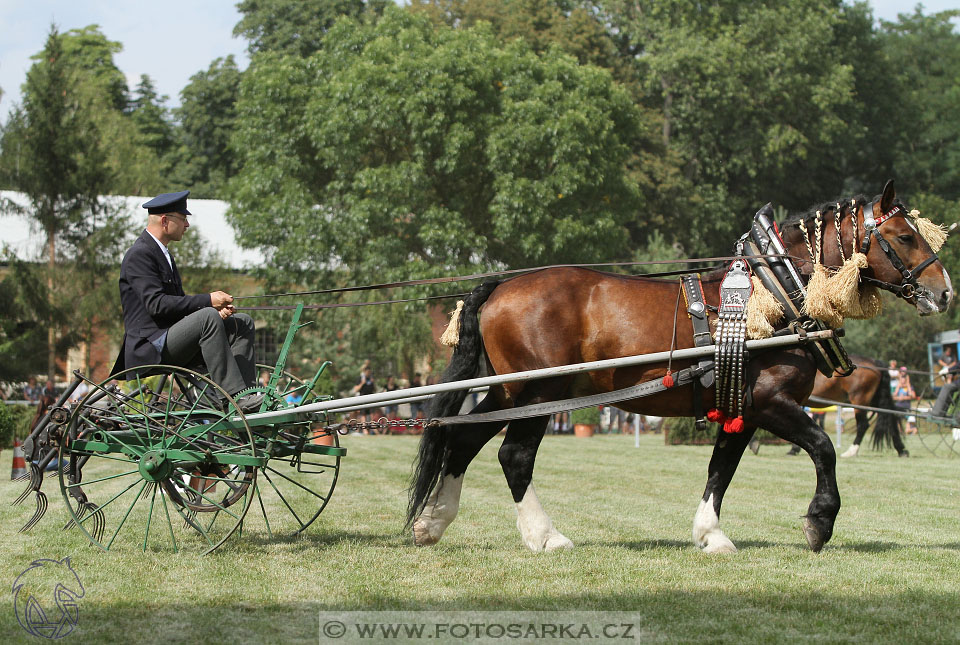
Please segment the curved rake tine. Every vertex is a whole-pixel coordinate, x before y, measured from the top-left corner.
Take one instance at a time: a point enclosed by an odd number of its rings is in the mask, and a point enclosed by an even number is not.
[[[96,504],[88,503],[86,505],[88,511],[92,513],[93,529],[92,527],[91,534],[98,543],[102,541],[104,533],[105,519],[103,512]]]
[[[18,532],[23,533],[28,531],[42,518],[46,511],[48,506],[47,496],[42,491],[36,491],[36,497],[37,507],[34,514]]]
[[[42,482],[43,476],[36,464],[31,463],[30,466],[29,477],[30,481],[26,489],[12,502],[12,506],[18,505],[26,499],[31,491],[38,491]]]
[[[88,509],[88,502],[79,502],[77,506],[76,513],[77,518],[81,520],[81,522]],[[69,520],[64,526],[61,530],[65,531],[69,530],[77,525],[76,520],[72,516]]]

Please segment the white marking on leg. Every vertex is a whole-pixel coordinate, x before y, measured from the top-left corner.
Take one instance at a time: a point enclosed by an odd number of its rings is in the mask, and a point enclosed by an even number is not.
[[[414,543],[419,546],[427,546],[435,544],[439,541],[445,530],[455,518],[458,512],[464,474],[458,477],[446,475],[441,480],[428,499],[424,509],[414,522],[413,527]]]
[[[845,452],[841,454],[841,458],[849,458],[858,456],[858,452],[860,447],[859,444],[852,444]]]
[[[542,507],[531,482],[528,487],[521,501],[516,505],[518,514],[517,525],[525,545],[534,552],[549,551],[573,548],[573,543],[554,528],[551,520]]]
[[[693,537],[695,545],[699,547],[706,553],[734,553],[738,550],[719,527],[719,519],[714,509],[712,492],[706,501],[701,500],[695,516],[693,528]]]

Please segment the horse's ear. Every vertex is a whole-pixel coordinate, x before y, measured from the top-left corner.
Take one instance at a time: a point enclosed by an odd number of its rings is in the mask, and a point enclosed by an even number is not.
[[[883,190],[881,200],[881,212],[885,213],[891,210],[896,194],[894,186],[894,180],[890,179],[886,183]]]

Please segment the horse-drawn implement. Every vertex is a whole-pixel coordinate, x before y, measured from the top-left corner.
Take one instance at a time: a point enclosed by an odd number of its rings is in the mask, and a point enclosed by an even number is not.
[[[736,550],[719,528],[720,503],[743,451],[757,426],[801,445],[814,458],[818,488],[803,525],[809,543],[817,551],[829,540],[840,503],[834,474],[835,454],[828,438],[801,410],[818,368],[828,373],[851,368],[827,311],[807,312],[806,276],[843,263],[843,245],[858,249],[852,295],[842,295],[848,311],[855,305],[860,314],[876,304],[875,287],[892,290],[926,314],[944,310],[953,296],[949,281],[927,241],[905,217],[889,183],[881,199],[837,204],[834,220],[817,213],[816,256],[804,224],[781,235],[764,209],[737,245],[737,256],[726,271],[702,277],[686,276],[680,283],[567,267],[530,271],[508,281],[483,283],[466,299],[453,358],[440,384],[342,399],[317,398],[312,390],[323,369],[303,383],[284,375],[284,361],[299,325],[300,305],[270,378],[261,410],[244,415],[225,392],[203,375],[183,368],[156,365],[149,377],[132,372],[126,388],[114,380],[96,384],[79,404],[65,406],[69,390],[30,436],[27,448],[37,461],[25,497],[34,491],[38,510],[24,528],[33,526],[47,508],[41,471],[54,458],[59,459],[61,492],[70,509],[68,527],[80,527],[95,545],[107,551],[132,538],[137,547],[211,552],[239,530],[261,521],[268,533],[301,533],[318,517],[331,497],[344,451],[337,437],[351,426],[331,421],[331,413],[433,396],[411,488],[408,516],[417,545],[433,544],[456,515],[464,470],[483,445],[510,422],[499,456],[519,513],[518,524],[526,544],[535,551],[573,546],[553,526],[532,489],[533,462],[550,413],[604,404],[658,416],[704,416],[723,423],[710,464],[708,484],[695,520],[694,541],[707,551]],[[770,289],[781,314],[758,322],[749,318],[751,295]],[[490,391],[470,414],[459,414],[468,389],[487,385]],[[290,391],[305,396],[298,406],[285,402]],[[821,244],[821,225],[825,239],[836,236],[838,250]],[[893,247],[877,230],[883,222],[894,241]],[[812,261],[794,263],[806,245]],[[483,305],[485,322],[481,340],[478,312]],[[478,376],[484,363],[490,376]]]

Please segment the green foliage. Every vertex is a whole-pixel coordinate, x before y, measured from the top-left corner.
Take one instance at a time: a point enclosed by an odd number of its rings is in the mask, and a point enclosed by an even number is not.
[[[234,35],[246,38],[249,42],[248,49],[251,55],[261,52],[278,52],[305,57],[320,49],[326,33],[340,15],[357,18],[368,14],[379,15],[389,3],[384,0],[242,0],[236,6],[243,17],[234,29]]]
[[[30,431],[30,424],[34,417],[36,412],[35,406],[15,405],[8,405],[0,401],[0,448],[6,449],[12,448],[14,437],[24,439]]]
[[[190,186],[195,198],[222,198],[226,196],[226,183],[235,173],[237,165],[236,156],[229,148],[229,141],[236,127],[236,106],[241,74],[232,55],[214,60],[207,70],[193,74],[189,83],[181,92],[181,106],[174,111],[181,127],[177,131],[179,144],[171,157],[171,181],[173,185]]]
[[[352,278],[411,277],[490,266],[520,266],[561,261],[587,261],[623,251],[623,224],[640,205],[637,189],[624,175],[623,165],[637,131],[637,112],[604,71],[582,66],[555,50],[541,58],[518,43],[502,49],[485,30],[432,29],[427,21],[393,10],[374,26],[343,20],[327,34],[327,47],[309,60],[261,56],[244,77],[240,107],[241,123],[234,147],[243,152],[243,168],[233,190],[238,199],[230,217],[246,242],[264,247],[271,257],[271,269],[296,280],[309,274],[325,279],[347,267]]]
[[[599,425],[601,418],[601,413],[600,408],[594,406],[575,410],[570,413],[570,422],[575,425],[578,424],[591,425],[595,426]]]
[[[898,129],[899,143],[893,150],[895,176],[912,190],[936,193],[948,199],[960,199],[960,177],[956,171],[960,158],[960,118],[955,107],[960,99],[960,37],[956,32],[955,23],[960,9],[924,16],[919,4],[912,14],[901,14],[898,23],[884,22],[879,34],[899,88],[896,101],[889,101],[896,110],[894,123]]]
[[[663,112],[663,140],[683,157],[687,173],[705,202],[705,213],[733,213],[733,218],[702,217],[695,213],[686,214],[686,220],[699,235],[686,245],[694,251],[727,252],[731,234],[747,227],[749,215],[764,201],[774,201],[795,209],[839,191],[844,179],[837,149],[856,145],[865,132],[856,126],[857,102],[851,87],[855,79],[853,67],[845,62],[851,35],[844,29],[845,43],[838,36],[846,15],[830,4],[812,0],[772,3],[757,0],[748,2],[718,2],[707,5],[682,2],[602,2],[613,25],[629,38],[647,104]]]

